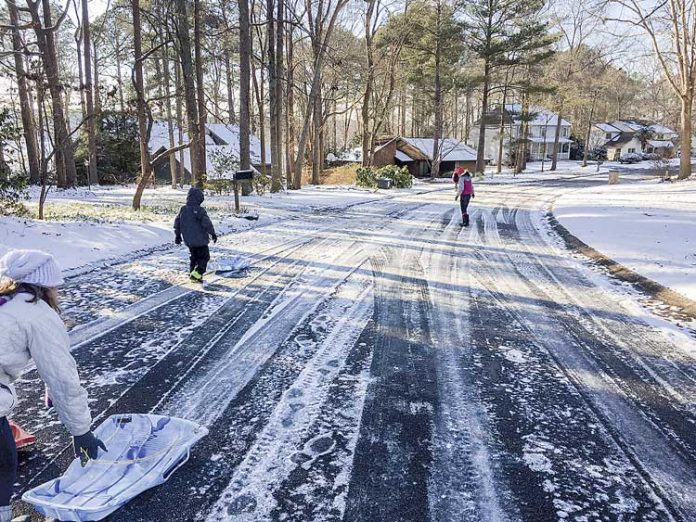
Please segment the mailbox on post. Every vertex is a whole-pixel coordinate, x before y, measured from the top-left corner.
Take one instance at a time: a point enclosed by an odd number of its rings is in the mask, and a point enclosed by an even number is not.
[[[253,180],[254,171],[250,169],[240,170],[235,172],[233,176],[233,183],[235,202],[235,210],[238,214],[240,212],[239,189],[239,181]]]
[[[235,181],[253,180],[253,170],[248,169],[250,170],[240,170],[235,172],[233,179]]]

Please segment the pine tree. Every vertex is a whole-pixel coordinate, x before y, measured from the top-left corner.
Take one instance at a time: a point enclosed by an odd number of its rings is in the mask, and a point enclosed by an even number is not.
[[[539,13],[544,4],[539,0],[468,0],[462,4],[468,23],[467,41],[471,50],[482,63],[482,74],[480,79],[482,86],[480,120],[476,170],[482,173],[485,169],[485,115],[488,111],[489,101],[495,75],[501,68],[540,62],[550,57],[552,53],[549,48],[553,40],[549,35],[548,24],[540,18]]]

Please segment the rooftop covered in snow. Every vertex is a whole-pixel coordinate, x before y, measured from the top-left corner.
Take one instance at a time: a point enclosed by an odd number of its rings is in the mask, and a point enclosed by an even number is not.
[[[213,123],[206,124],[207,132],[205,137],[206,149],[206,165],[207,175],[212,178],[219,178],[229,176],[232,172],[219,172],[217,165],[216,157],[223,157],[239,161],[239,126],[235,124]],[[149,143],[150,154],[170,148],[169,130],[167,122],[155,121],[152,127]],[[262,163],[260,139],[251,133],[250,138],[250,157],[252,165],[259,167]],[[183,153],[184,161],[184,168],[190,172],[191,164],[189,149],[185,149]],[[267,166],[271,163],[270,148],[266,144],[264,159]],[[174,126],[174,145],[178,145],[179,135],[179,129]],[[183,131],[183,143],[189,142],[187,133]]]

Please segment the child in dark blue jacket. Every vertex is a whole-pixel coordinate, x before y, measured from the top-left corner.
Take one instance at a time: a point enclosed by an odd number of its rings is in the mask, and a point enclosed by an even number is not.
[[[175,242],[178,246],[183,241],[190,250],[190,278],[192,282],[202,283],[204,274],[210,259],[209,244],[209,236],[216,243],[217,237],[214,227],[206,211],[201,205],[204,200],[204,194],[202,190],[194,186],[188,192],[186,205],[181,208],[174,224],[175,234]]]

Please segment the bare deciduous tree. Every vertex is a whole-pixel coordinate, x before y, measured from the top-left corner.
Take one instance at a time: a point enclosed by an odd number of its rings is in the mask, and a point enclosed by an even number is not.
[[[696,80],[696,6],[692,0],[667,0],[656,3],[649,0],[610,0],[608,4],[615,4],[622,8],[620,18],[608,18],[641,29],[649,38],[654,53],[662,67],[664,74],[673,90],[680,100],[680,166],[679,179],[687,179],[691,174],[692,115]]]

